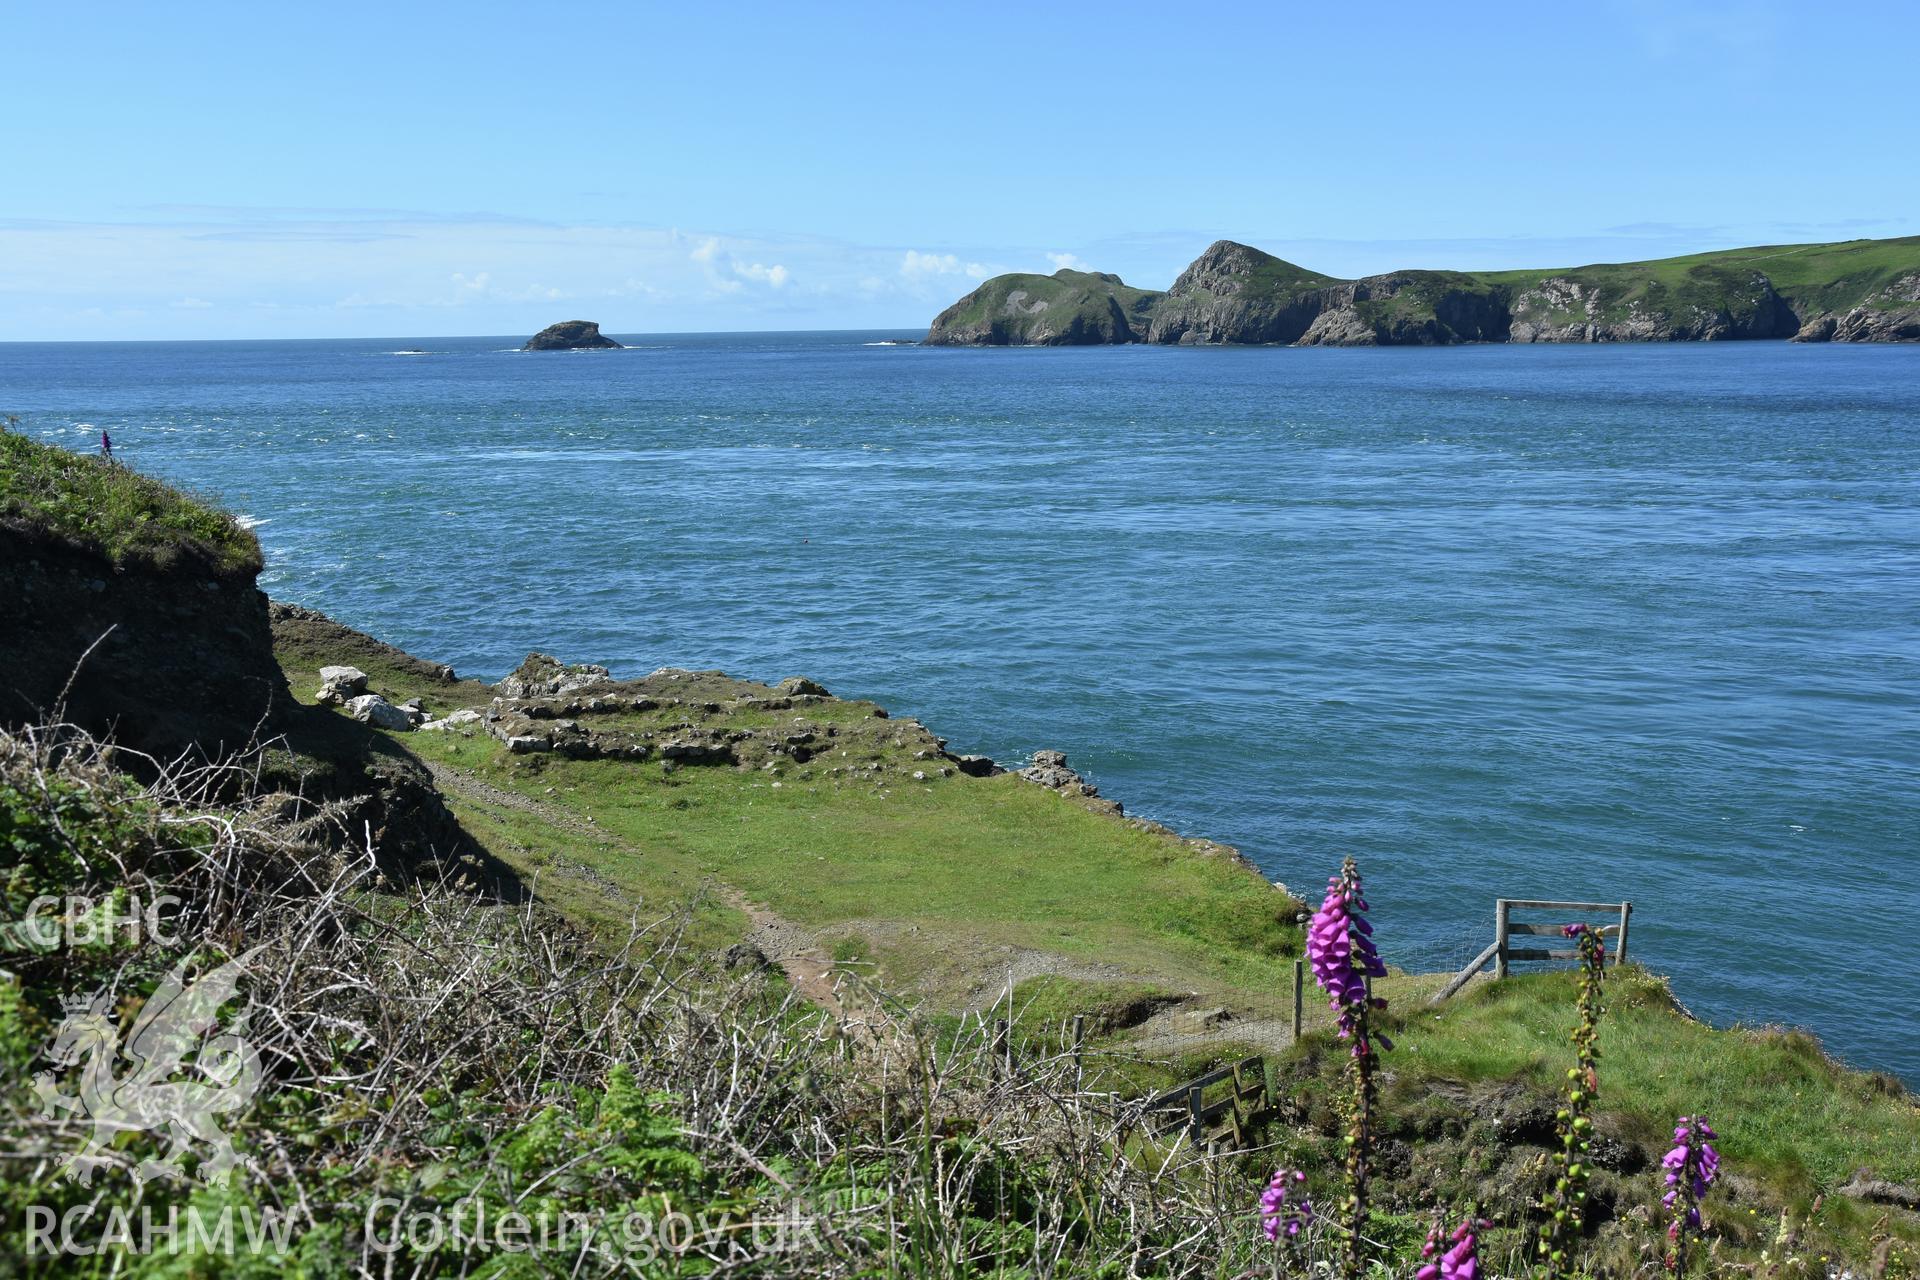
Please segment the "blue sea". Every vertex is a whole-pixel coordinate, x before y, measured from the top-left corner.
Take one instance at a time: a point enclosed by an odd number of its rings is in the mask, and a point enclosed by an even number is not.
[[[1233,844],[1309,899],[1345,854],[1361,859],[1388,959],[1427,970],[1461,962],[1490,940],[1496,896],[1633,900],[1632,949],[1709,1020],[1806,1024],[1848,1062],[1920,1077],[1920,482],[1920,348],[1735,344],[1359,350],[1117,348],[958,350],[875,344],[912,334],[816,333],[631,338],[622,352],[520,355],[516,338],[0,346],[0,405],[35,435],[87,449],[108,429],[126,461],[214,497],[253,520],[271,561],[264,588],[478,677],[498,678],[533,648],[635,674],[672,663],[772,680],[797,673],[923,719],[960,749],[1015,763],[1039,746],[1057,748],[1130,811]]]

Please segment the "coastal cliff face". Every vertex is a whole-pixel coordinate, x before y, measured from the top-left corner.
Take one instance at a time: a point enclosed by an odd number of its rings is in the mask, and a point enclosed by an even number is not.
[[[1745,249],[1681,258],[1546,271],[1493,272],[1400,271],[1347,282],[1321,275],[1243,244],[1218,240],[1187,268],[1164,295],[1126,288],[1114,277],[1062,271],[1055,276],[1002,276],[988,281],[936,320],[928,342],[975,345],[1042,343],[1284,344],[1345,346],[1444,345],[1473,342],[1653,342],[1796,338],[1802,341],[1920,341],[1920,236],[1898,240]],[[1067,294],[1067,280],[1111,282]]]
[[[1504,290],[1482,286],[1471,277],[1448,272],[1404,272],[1372,277],[1322,290],[1322,310],[1298,341],[1299,345],[1373,346],[1377,345],[1445,345],[1506,340],[1510,320]]]
[[[64,705],[65,718],[164,759],[198,746],[215,758],[273,735],[292,701],[272,654],[266,597],[255,587],[252,574],[225,573],[191,556],[166,566],[117,563],[87,548],[0,523],[0,598],[10,602],[0,614],[0,650],[10,655],[0,680],[0,723],[20,722]]]
[[[1811,316],[1795,335],[1796,341],[1901,342],[1920,341],[1920,271],[1916,271],[1873,293],[1859,304],[1839,314],[1827,310]]]
[[[1149,322],[1162,293],[1130,287],[1116,275],[1062,269],[1052,275],[1012,274],[992,278],[937,316],[924,343],[931,345],[1103,345],[1146,341]]]
[[[1760,270],[1699,266],[1677,280],[1623,280],[1601,268],[1549,276],[1514,294],[1510,340],[1522,342],[1702,341],[1792,337],[1801,327],[1791,305],[1778,293],[1770,279]]]

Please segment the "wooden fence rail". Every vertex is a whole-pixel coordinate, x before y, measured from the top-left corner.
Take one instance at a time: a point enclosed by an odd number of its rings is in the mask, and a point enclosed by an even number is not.
[[[1626,959],[1632,902],[1603,903],[1510,899],[1496,899],[1495,939],[1428,1002],[1435,1005],[1451,997],[1492,961],[1496,980],[1508,977],[1510,962],[1576,960],[1579,954],[1576,948],[1513,947],[1513,937],[1563,937],[1566,923],[1589,920],[1596,915],[1617,917],[1617,923],[1594,927],[1597,933],[1613,938],[1612,963],[1616,966]],[[1562,922],[1514,922],[1511,917],[1515,911],[1558,915]]]

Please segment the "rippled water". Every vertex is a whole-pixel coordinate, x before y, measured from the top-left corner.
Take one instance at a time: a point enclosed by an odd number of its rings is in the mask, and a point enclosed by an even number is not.
[[[1920,349],[1723,345],[1423,350],[1120,349],[963,351],[866,345],[888,334],[657,338],[626,352],[520,356],[503,340],[0,346],[0,409],[26,414],[28,430],[84,447],[105,426],[132,463],[210,493],[262,522],[270,590],[474,674],[499,676],[533,647],[634,672],[677,663],[772,679],[799,673],[923,718],[960,748],[1009,759],[1056,746],[1131,810],[1235,844],[1304,894],[1348,851],[1363,859],[1390,959],[1431,968],[1464,959],[1489,937],[1495,895],[1634,899],[1633,946],[1703,1017],[1807,1023],[1848,1059],[1920,1078],[1920,995],[1909,939],[1920,910]]]

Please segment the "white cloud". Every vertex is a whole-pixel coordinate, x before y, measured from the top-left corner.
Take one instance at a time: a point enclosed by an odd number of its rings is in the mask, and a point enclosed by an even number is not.
[[[1074,254],[1066,252],[1058,253],[1049,253],[1045,255],[1056,269],[1069,269],[1077,271],[1086,271],[1091,270],[1088,264]]]
[[[214,305],[198,297],[182,297],[171,304],[175,309],[192,310],[209,309]]]
[[[731,268],[735,274],[747,280],[765,283],[776,289],[785,286],[791,275],[786,267],[778,264],[767,266],[760,263],[746,263],[732,262]]]
[[[563,290],[533,282],[517,288],[494,285],[491,272],[483,271],[470,277],[462,272],[453,272],[449,278],[456,287],[456,297],[439,305],[461,305],[470,298],[478,297],[496,301],[519,302],[557,301],[568,296]]]
[[[910,249],[905,252],[900,268],[900,274],[912,281],[937,276],[962,275],[972,279],[982,279],[989,273],[987,268],[978,262],[964,262],[952,253],[943,254],[925,253]]]
[[[742,262],[724,248],[719,237],[703,238],[689,254],[689,258],[703,267],[710,288],[722,293],[739,293],[745,286],[743,282],[763,284],[775,290],[783,288],[791,279],[791,273],[785,265],[777,263],[770,265],[758,261]]]

